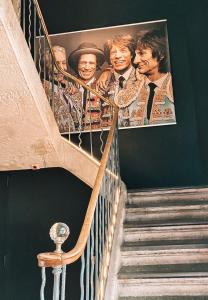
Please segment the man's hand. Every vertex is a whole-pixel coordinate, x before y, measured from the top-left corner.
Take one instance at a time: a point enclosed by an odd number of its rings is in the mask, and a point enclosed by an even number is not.
[[[108,90],[108,86],[111,79],[112,73],[111,69],[107,69],[103,71],[100,76],[96,82],[96,90],[99,92],[103,94],[104,93]]]

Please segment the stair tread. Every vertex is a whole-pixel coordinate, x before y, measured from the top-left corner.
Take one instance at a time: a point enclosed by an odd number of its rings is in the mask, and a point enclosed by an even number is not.
[[[172,212],[185,211],[183,212],[190,211],[203,210],[208,210],[208,204],[202,204],[198,205],[198,204],[196,205],[188,205],[172,206],[168,206],[150,207],[141,207],[143,208],[134,207],[126,208],[127,215],[131,213],[134,214],[142,213],[140,214],[147,213],[154,213]]]
[[[157,188],[151,189],[153,188],[141,189],[136,189],[128,190],[128,195],[132,195],[136,194],[136,195],[157,194],[173,194],[190,193],[194,194],[199,193],[208,193],[208,187],[206,186],[202,186],[200,187],[180,187],[162,188]]]
[[[208,249],[208,240],[206,244],[199,243],[199,244],[193,243],[193,241],[192,240],[192,244],[172,244],[166,245],[168,244],[162,245],[161,244],[155,245],[156,244],[151,245],[141,246],[140,244],[132,243],[124,243],[121,247],[122,254],[123,252],[140,251],[146,250],[144,251],[162,250],[171,250],[176,249],[174,250],[187,249]]]
[[[156,227],[160,226],[161,227],[170,226],[189,225],[201,225],[206,224],[207,226],[208,221],[206,216],[203,221],[201,217],[193,219],[189,221],[190,218],[183,218],[183,220],[180,219],[182,218],[176,219],[174,220],[175,222],[172,220],[165,220],[166,221],[164,224],[164,219],[162,221],[160,220],[151,220],[137,221],[139,220],[130,221],[125,220],[124,223],[124,228],[132,228],[139,227],[137,228],[144,227]]]
[[[130,296],[124,297],[119,297],[118,300],[208,300],[208,298],[207,294],[203,296],[198,295],[180,296],[182,295],[174,296],[169,296],[171,295],[165,296],[144,296],[128,297]]]
[[[190,263],[186,264],[182,263],[184,264],[172,264],[150,265],[144,265],[122,266],[120,269],[119,274],[119,278],[123,277],[127,278],[129,277],[133,278],[139,276],[139,278],[145,275],[145,277],[152,277],[153,275],[157,277],[165,276],[166,277],[185,277],[183,276],[189,277],[204,276],[208,276],[208,263]]]
[[[182,231],[199,230],[204,230],[208,231],[208,224],[191,224],[188,225],[184,224],[180,225],[173,224],[175,225],[166,225],[165,227],[163,226],[159,227],[161,226],[154,227],[156,226],[143,227],[145,228],[140,227],[139,231],[141,232],[142,231],[148,232],[152,231],[156,232],[161,231],[168,231],[168,232],[177,230],[178,231]],[[133,227],[134,228],[124,228],[124,231],[133,231],[137,229]],[[208,219],[207,222],[208,223]]]
[[[150,207],[167,206],[165,207],[172,206],[191,205],[199,205],[208,204],[208,199],[191,199],[193,200],[187,199],[182,199],[184,200],[178,199],[163,199],[157,200],[151,199],[140,201],[142,200],[135,201],[135,199],[126,204],[126,208],[135,208]]]

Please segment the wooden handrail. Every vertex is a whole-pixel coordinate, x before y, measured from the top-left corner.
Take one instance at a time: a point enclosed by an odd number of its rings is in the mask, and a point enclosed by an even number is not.
[[[82,80],[79,79],[75,76],[61,69],[57,63],[55,57],[53,49],[51,44],[50,39],[48,32],[43,16],[39,5],[38,0],[33,0],[35,5],[38,16],[43,30],[48,43],[49,49],[50,51],[57,70],[66,77],[74,81],[88,90],[92,93],[97,96],[105,102],[114,107],[117,107],[115,103],[112,100],[108,99],[100,94],[99,92],[85,84]]]
[[[80,258],[84,251],[90,232],[90,230],[97,201],[106,167],[110,150],[110,149],[117,124],[118,114],[118,109],[116,106],[113,121],[111,128],[109,132],[105,147],[103,154],[98,172],[95,183],[87,210],[82,228],[78,239],[76,244],[74,248],[68,252],[64,253],[58,253],[52,252],[42,253],[37,256],[38,260],[38,265],[41,267],[53,267],[61,265],[65,265],[70,264]]]

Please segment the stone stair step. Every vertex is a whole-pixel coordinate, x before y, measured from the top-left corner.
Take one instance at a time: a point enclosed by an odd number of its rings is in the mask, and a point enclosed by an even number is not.
[[[122,266],[119,271],[118,276],[119,279],[141,278],[166,277],[185,277],[183,276],[190,277],[196,277],[200,276],[201,277],[208,276],[208,263],[186,263],[184,264],[176,264],[146,265]]]
[[[149,296],[145,297],[147,296],[127,297],[119,297],[119,300],[207,300],[208,298],[208,296],[184,296],[178,295],[180,296]]]
[[[204,277],[180,277],[158,278],[143,278],[121,279],[119,281],[119,294],[121,298],[128,297],[140,297],[139,299],[143,299],[141,297],[154,297],[151,299],[157,299],[156,297],[168,297],[163,299],[171,300],[170,296],[171,297],[176,296],[179,298],[172,299],[182,300],[184,296],[195,297],[196,300],[201,299],[197,297],[205,297],[204,299],[208,299],[208,279],[207,275]],[[160,300],[164,298],[158,298]]]
[[[127,208],[137,208],[149,207],[168,206],[172,206],[191,205],[207,205],[208,203],[208,199],[182,199],[178,198],[174,199],[168,199],[164,197],[164,198],[156,200],[154,199],[137,199],[137,198],[127,202],[126,205]]]
[[[208,239],[207,241],[201,240],[190,240],[184,241],[187,243],[183,243],[185,242],[180,240],[178,241],[167,241],[163,240],[165,241],[150,241],[138,243],[133,242],[129,243],[123,243],[121,247],[121,251],[125,251],[138,250],[153,250],[172,249],[181,249],[204,248],[208,248]]]
[[[190,220],[190,219],[194,220],[196,217],[197,221],[199,218],[207,220],[208,216],[208,205],[189,205],[185,206],[179,206],[159,207],[137,208],[127,208],[126,211],[125,222],[132,221],[138,221],[142,222],[150,220],[155,221],[174,220],[178,220],[183,219],[185,218]]]
[[[131,198],[143,198],[154,197],[158,199],[159,198],[166,197],[171,198],[171,197],[175,198],[176,197],[185,199],[183,198],[189,199],[193,197],[198,198],[196,199],[203,198],[207,199],[208,189],[208,187],[198,187],[188,188],[184,187],[186,188],[171,188],[165,189],[167,188],[150,189],[128,190],[128,197]]]
[[[167,226],[192,225],[203,225],[208,223],[207,217],[204,217],[203,219],[199,217],[197,218],[192,218],[192,219],[187,217],[182,219],[180,218],[172,220],[163,220],[163,222],[160,221],[162,220],[152,220],[136,221],[125,221],[124,225],[126,229],[127,228],[133,228],[137,227],[139,229],[143,227],[145,227],[149,228],[150,226],[153,227],[159,227],[157,226],[163,227]]]
[[[192,247],[180,248],[178,246],[166,248],[161,249],[161,247],[156,249],[139,249],[134,247],[130,250],[122,251],[121,256],[121,260],[122,266],[135,266],[154,265],[158,265],[165,264],[163,265],[185,264],[208,263],[208,248],[201,247],[195,248],[193,244]]]
[[[177,243],[175,242],[183,240],[183,243],[194,240],[199,242],[202,241],[207,242],[208,238],[208,224],[202,225],[188,225],[168,226],[164,226],[152,227],[154,226],[146,227],[140,227],[138,231],[138,227],[124,227],[124,242],[139,243],[142,245],[151,244],[155,242],[168,243],[168,242],[173,243]]]

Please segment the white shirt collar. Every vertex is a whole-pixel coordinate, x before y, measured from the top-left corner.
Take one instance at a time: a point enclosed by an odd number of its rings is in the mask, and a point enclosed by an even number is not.
[[[124,80],[128,80],[129,77],[133,69],[133,66],[131,66],[124,74],[120,74],[115,71],[114,72],[115,79],[118,80],[120,76],[122,76],[126,79]]]
[[[155,83],[158,88],[162,88],[163,83],[169,74],[170,73],[166,73],[166,74],[157,80],[153,81],[150,81],[146,76],[146,81],[145,79],[146,83],[145,81],[146,85],[147,85],[151,82]]]

